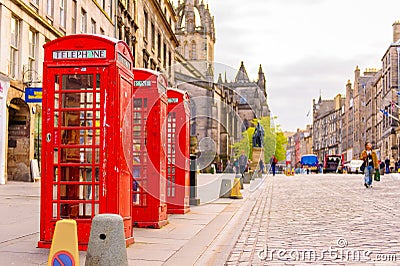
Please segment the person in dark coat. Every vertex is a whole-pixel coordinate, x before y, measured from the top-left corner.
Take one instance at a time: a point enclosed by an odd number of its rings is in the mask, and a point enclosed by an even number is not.
[[[388,156],[386,156],[385,163],[385,172],[387,175],[390,171],[390,160]]]
[[[276,165],[278,162],[277,157],[276,159],[275,155],[272,155],[270,160],[271,168],[273,176],[275,176],[276,169]]]
[[[240,155],[238,162],[239,160],[239,170],[242,175],[244,174],[242,173],[244,173],[247,166],[248,160],[247,156],[245,154],[243,150],[241,155],[241,157]]]

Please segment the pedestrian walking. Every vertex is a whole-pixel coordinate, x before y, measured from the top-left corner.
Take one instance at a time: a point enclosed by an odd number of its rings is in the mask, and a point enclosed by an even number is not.
[[[379,168],[377,156],[376,152],[372,150],[372,144],[368,141],[365,145],[365,149],[361,154],[360,159],[364,161],[365,166],[364,173],[365,174],[364,179],[364,186],[369,189],[372,185],[372,177],[375,172],[375,171],[379,171]]]
[[[228,160],[226,166],[225,172],[230,173],[235,173],[233,164],[232,164],[230,160]]]
[[[245,154],[243,150],[242,153],[240,157],[239,158],[239,170],[242,175],[244,174],[242,173],[244,173],[247,166],[248,160],[247,156]]]
[[[277,157],[276,159],[275,155],[272,155],[270,161],[271,168],[273,176],[275,176],[276,169],[276,165],[278,162]]]
[[[233,166],[235,175],[236,174],[238,174],[240,170],[239,169],[239,163],[237,157],[234,161]]]
[[[210,168],[211,174],[216,174],[217,170],[216,169],[216,162],[214,161],[211,165],[211,170]]]
[[[388,174],[390,170],[389,171],[390,167],[390,161],[389,156],[386,156],[385,161],[385,173]]]
[[[259,167],[261,174],[264,174],[264,163],[261,158],[259,162]]]
[[[218,173],[222,173],[223,164],[222,160],[221,160],[217,162],[216,165],[216,172]]]

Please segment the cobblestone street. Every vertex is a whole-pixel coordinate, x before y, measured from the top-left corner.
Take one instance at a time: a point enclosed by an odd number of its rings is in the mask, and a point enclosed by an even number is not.
[[[263,187],[264,191],[258,199],[225,265],[358,265],[368,263],[368,265],[400,265],[400,247],[398,229],[400,225],[399,195],[400,179],[392,176],[382,176],[381,182],[373,182],[373,188],[367,190],[363,185],[363,175],[320,175],[297,175],[293,177],[281,176],[268,176]]]

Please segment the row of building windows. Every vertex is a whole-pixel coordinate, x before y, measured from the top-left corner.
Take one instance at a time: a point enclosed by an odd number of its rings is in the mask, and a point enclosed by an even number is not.
[[[59,25],[62,31],[65,32],[67,25],[66,26],[67,20],[66,16],[67,12],[67,3],[70,1],[64,0],[58,0],[59,21]],[[78,14],[77,5],[77,0],[72,0],[71,24],[71,33],[77,33],[77,18]],[[54,10],[55,12],[54,4],[54,0],[46,0],[46,17],[48,22],[53,25],[54,19]],[[113,9],[111,0],[98,0],[97,2],[100,8],[111,18]],[[81,12],[81,24],[80,33],[88,33],[88,23],[87,12],[82,7]],[[90,27],[90,33],[96,33],[96,21],[92,18]],[[39,0],[31,0],[32,5],[38,12],[39,8]],[[100,33],[104,35],[104,30],[100,28]]]
[[[155,22],[151,20],[149,16],[149,12],[145,10],[144,13],[144,28],[143,26],[144,41],[146,45],[150,42],[151,47],[151,51],[157,56],[158,60],[162,62],[163,69],[169,68],[169,73],[171,70],[170,68],[172,64],[172,52],[168,49],[168,45],[162,37],[161,31],[156,29]],[[143,65],[144,68],[149,68],[157,70],[161,70],[156,67],[157,63],[153,60],[148,60],[146,56],[144,56],[144,60]],[[170,26],[172,22],[170,17]],[[166,14],[166,7],[164,10]],[[148,32],[150,28],[150,33]]]
[[[54,0],[47,0],[43,2],[38,0],[30,0],[31,7],[47,19],[48,22],[66,35],[68,29],[68,34],[85,33],[98,34],[105,35],[106,33],[102,26],[101,20],[99,28],[94,17],[89,17],[91,12],[87,12],[87,7],[80,6],[79,2],[76,0],[69,1],[65,0],[52,1]],[[22,27],[24,21],[15,14],[12,14],[10,44],[9,75],[12,78],[21,78],[20,74],[27,69],[37,71],[38,66],[37,64],[39,48],[39,29],[30,28],[27,34],[26,29]],[[154,57],[152,58],[148,55],[144,57],[143,67],[161,71],[162,66],[166,70],[172,67],[173,59],[173,51],[169,44],[167,37],[163,36],[163,32],[157,29],[156,20],[151,20],[149,11],[144,10],[144,29],[145,45],[147,45],[147,40],[149,40]],[[117,36],[128,44],[135,55],[135,42],[125,27],[121,26],[117,31]],[[20,41],[29,38],[29,54],[27,66],[21,67],[21,48],[25,49]],[[103,12],[112,17],[112,0],[98,0],[94,2]],[[167,6],[163,1],[164,5],[159,1],[159,4],[163,9],[165,17],[169,19],[170,27],[172,23],[171,16],[167,15]],[[58,7],[59,14],[54,15],[55,8]],[[129,5],[129,1],[125,2]],[[41,3],[44,6],[40,7]],[[195,48],[195,43],[192,48]],[[27,38],[25,34],[29,35]]]
[[[329,147],[337,145],[341,142],[341,140],[340,135],[338,139],[334,134],[333,136],[326,138],[322,139],[319,141],[315,142],[314,146],[314,150],[320,150]]]
[[[387,67],[390,67],[391,63],[391,54],[389,51],[387,55],[387,56],[382,60],[383,66],[384,71]]]
[[[10,25],[11,29],[10,43],[9,76],[12,78],[17,78],[18,72],[18,66],[20,49],[21,35],[21,20],[14,16],[12,16]],[[38,32],[33,28],[29,28],[28,33],[27,31],[28,37],[28,70],[35,70],[36,66],[38,42]]]
[[[9,71],[9,76],[12,78],[18,78],[20,66],[19,68],[20,60],[21,42],[22,34],[28,34],[29,46],[28,61],[28,65],[23,67],[23,72],[28,71],[26,70],[36,71],[37,69],[38,41],[38,32],[35,28],[30,27],[27,33],[22,33],[21,30],[22,20],[14,14],[12,14],[10,26],[10,48]],[[80,33],[90,33],[97,34],[97,23],[92,17],[90,20],[90,28],[88,32],[88,16],[85,9],[81,7],[80,18]],[[59,0],[59,12],[60,26],[65,32],[66,22],[66,0]],[[72,0],[71,25],[71,29],[72,33],[77,33],[77,13],[78,15],[77,0]],[[46,16],[52,18],[54,15],[54,0],[47,0],[46,4]],[[104,9],[109,0],[104,0],[99,2]],[[40,1],[32,1],[30,2],[38,7]],[[105,33],[104,29],[100,28],[100,34],[104,35]],[[47,43],[50,40],[46,40]]]

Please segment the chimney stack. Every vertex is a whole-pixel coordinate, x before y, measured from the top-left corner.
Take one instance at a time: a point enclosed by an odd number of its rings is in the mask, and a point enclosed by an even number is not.
[[[393,26],[393,43],[394,43],[400,40],[400,21],[395,21],[397,22],[394,22],[392,26]]]

